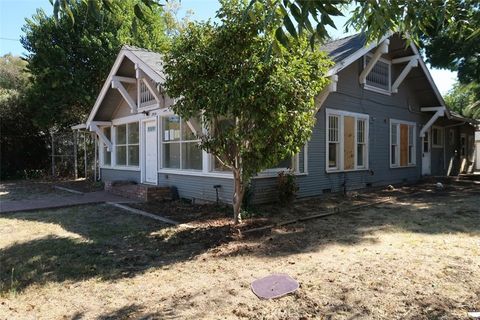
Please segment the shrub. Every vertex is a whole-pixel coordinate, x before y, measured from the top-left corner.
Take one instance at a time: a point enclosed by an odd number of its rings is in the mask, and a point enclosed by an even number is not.
[[[282,204],[291,204],[295,199],[299,188],[296,182],[296,177],[293,171],[283,171],[278,174],[278,184],[277,182],[278,190],[279,202]]]

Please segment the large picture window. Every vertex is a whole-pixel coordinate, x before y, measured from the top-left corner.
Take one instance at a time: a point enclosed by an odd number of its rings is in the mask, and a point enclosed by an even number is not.
[[[139,166],[139,123],[137,122],[127,124],[115,126],[116,133],[115,140],[115,144],[116,166]]]
[[[414,123],[397,120],[390,120],[390,167],[400,167],[415,166],[416,162],[416,126]]]
[[[187,170],[202,170],[202,151],[198,146],[200,141],[198,137],[202,129],[200,120],[195,118],[185,121],[177,115],[162,117],[162,138],[163,168]]]
[[[391,93],[391,62],[385,59],[380,58],[376,63],[366,78],[365,88],[375,91],[382,92]],[[365,68],[371,59],[372,55],[365,55],[364,58],[364,66]]]
[[[328,109],[326,111],[326,125],[327,129],[326,140],[326,169],[328,172],[360,170],[368,168],[368,123],[369,117],[368,115]]]

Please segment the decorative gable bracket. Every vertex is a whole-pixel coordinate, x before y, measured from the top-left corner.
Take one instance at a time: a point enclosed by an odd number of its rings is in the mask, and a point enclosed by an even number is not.
[[[136,83],[136,79],[132,78],[113,76],[111,86],[112,84],[112,88],[117,89],[129,106],[131,110],[131,113],[137,113],[137,106],[136,102],[132,99],[128,92],[123,85],[122,82]]]
[[[138,86],[140,87],[140,83],[141,81],[145,85],[152,95],[159,106],[163,103],[164,105],[165,103],[165,98],[163,94],[159,92],[159,90],[151,83],[153,82],[148,81],[148,76],[143,71],[138,64],[135,64],[136,76],[136,77],[139,82]],[[140,105],[140,91],[139,87],[137,91],[138,94],[137,98],[139,107]]]
[[[439,117],[443,117],[445,114],[446,108],[442,106],[439,107],[429,107],[421,108],[422,113],[423,112],[430,112],[435,111],[435,113],[432,117],[422,128],[419,135],[422,139],[427,131],[435,122]]]
[[[419,57],[418,55],[415,55],[411,56],[394,59],[392,61],[393,65],[394,64],[406,62],[408,61],[408,63],[402,71],[395,81],[392,86],[392,91],[393,93],[397,93],[400,85],[406,77],[411,70],[413,68],[418,66]]]
[[[369,74],[372,70],[373,68],[380,58],[382,54],[384,54],[388,53],[388,47],[390,42],[389,39],[385,39],[378,47],[369,62],[362,71],[359,77],[359,81],[361,85],[366,84],[366,79]]]
[[[92,131],[96,133],[100,139],[107,147],[107,151],[111,152],[112,150],[112,142],[107,138],[103,132],[98,126],[98,124],[112,125],[111,124],[111,122],[91,122],[90,125],[90,131]]]

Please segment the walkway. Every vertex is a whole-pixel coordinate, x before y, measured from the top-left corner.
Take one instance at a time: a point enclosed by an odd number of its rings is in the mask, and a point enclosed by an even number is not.
[[[74,206],[87,204],[110,203],[127,203],[136,201],[108,193],[104,191],[98,191],[96,192],[92,192],[81,194],[76,194],[69,196],[65,196],[61,197],[55,196],[46,197],[41,199],[27,200],[3,201],[0,202],[0,213],[14,212],[38,210],[49,209],[53,209]]]

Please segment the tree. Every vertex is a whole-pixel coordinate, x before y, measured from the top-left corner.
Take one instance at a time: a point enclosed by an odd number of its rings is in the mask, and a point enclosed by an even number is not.
[[[71,12],[75,19],[75,24],[67,16],[62,16],[57,20],[40,10],[30,19],[27,19],[24,28],[25,36],[21,40],[23,45],[29,52],[26,58],[33,82],[30,92],[30,101],[34,106],[32,116],[41,127],[66,127],[85,120],[86,116],[92,107],[114,61],[123,44],[129,44],[157,51],[165,51],[169,45],[169,40],[165,34],[165,24],[163,18],[163,9],[159,6],[144,14],[144,20],[139,21],[134,13],[132,4],[134,0],[121,1],[109,10],[100,10],[96,16],[90,15],[83,1],[69,1]]]
[[[26,62],[18,57],[7,54],[0,58],[0,161],[0,179],[24,177],[28,177],[28,171],[38,169],[42,169],[48,158],[48,153],[46,140],[47,136],[35,126],[30,115],[31,108],[26,102],[26,93],[29,88],[29,83],[28,79],[29,75],[26,71]]]
[[[458,71],[458,79],[460,83],[454,89],[454,93],[457,92],[464,95],[466,90],[471,90],[476,100],[480,100],[480,37],[474,35],[480,31],[480,2],[473,0],[452,0],[448,2],[452,7],[451,11],[455,12],[454,18],[446,21],[437,17],[437,21],[430,29],[429,27],[422,39],[422,45],[425,50],[427,61],[433,66]]]
[[[347,11],[350,17],[345,26],[348,30],[349,26],[357,30],[365,32],[368,40],[379,39],[389,31],[394,32],[408,33],[413,40],[418,43],[420,38],[425,35],[430,36],[429,32],[433,29],[439,30],[442,26],[454,24],[460,25],[466,21],[460,19],[466,10],[478,10],[478,0],[445,0],[423,1],[387,0],[368,1],[362,0],[351,1],[347,0],[312,0],[308,1],[300,0],[251,0],[250,7],[262,7],[271,16],[281,15],[282,24],[276,27],[276,38],[282,45],[288,45],[288,39],[287,34],[295,38],[307,31],[312,35],[312,45],[315,38],[323,41],[329,38],[326,26],[337,28],[332,18],[338,16],[343,16],[343,11]],[[469,37],[473,40],[480,38],[480,29],[478,25],[467,25],[462,28],[465,37]]]
[[[478,84],[472,83],[465,85],[457,82],[444,98],[448,106],[453,110],[466,117],[476,119],[480,119],[480,108],[478,96],[474,93],[479,91]]]
[[[255,174],[298,152],[310,137],[315,123],[316,109],[313,98],[329,83],[326,74],[331,64],[323,52],[309,50],[307,39],[302,38],[289,48],[281,48],[281,54],[274,54],[268,59],[274,34],[267,32],[282,22],[278,18],[270,19],[263,10],[252,10],[256,19],[244,19],[247,6],[242,2],[221,0],[221,9],[216,13],[222,23],[191,23],[175,40],[165,59],[165,67],[167,78],[165,85],[168,94],[177,99],[172,109],[184,119],[201,116],[207,132],[200,135],[201,140],[200,147],[211,153],[224,165],[232,170],[234,178],[234,196],[232,202],[234,210],[234,220],[237,224],[240,219],[241,205],[246,185]]]

